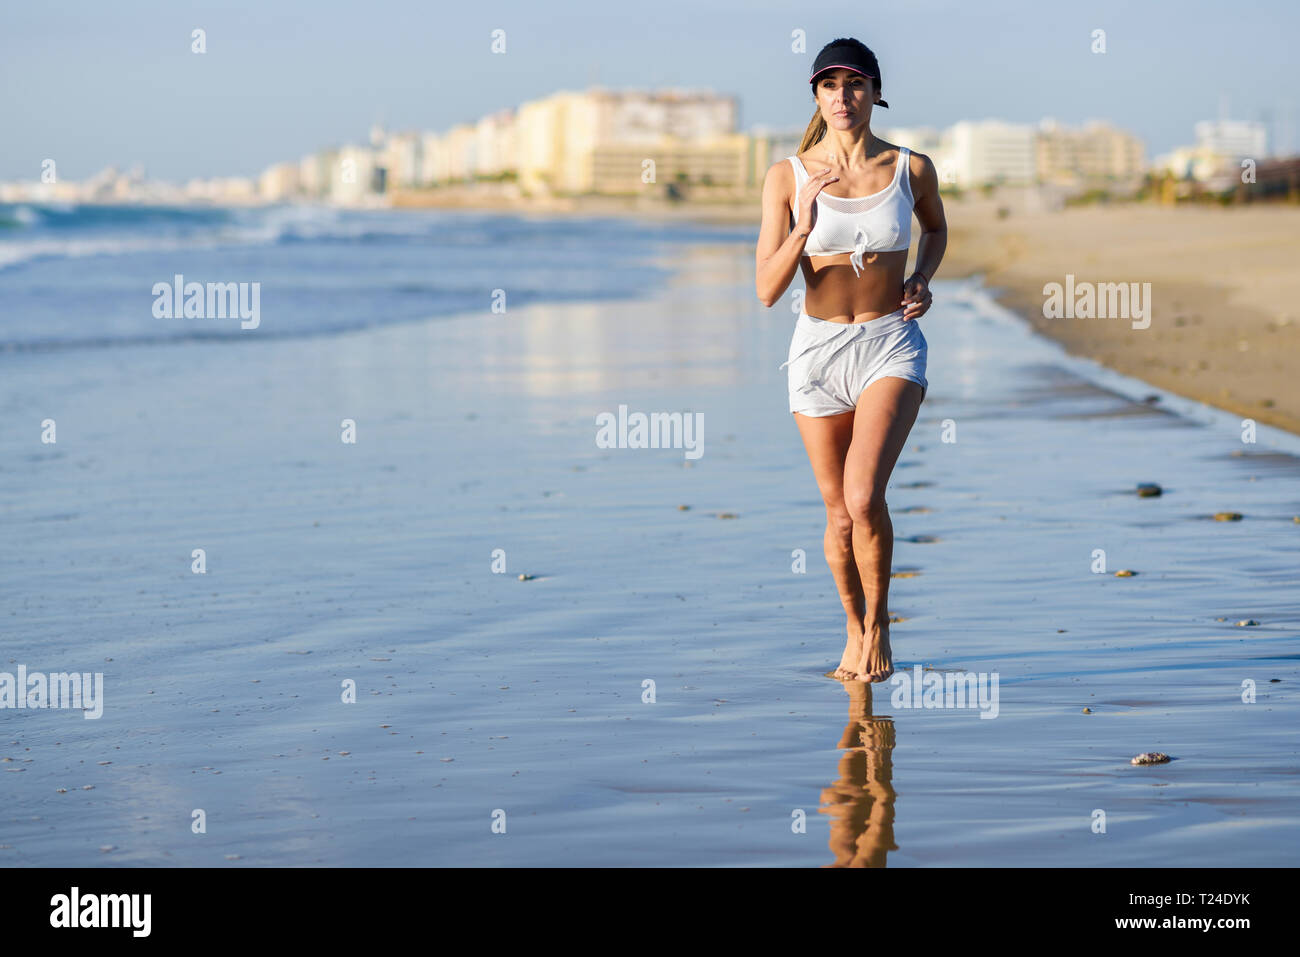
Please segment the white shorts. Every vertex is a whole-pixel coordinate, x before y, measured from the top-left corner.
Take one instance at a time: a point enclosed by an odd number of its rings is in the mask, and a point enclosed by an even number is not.
[[[926,391],[927,343],[917,320],[904,320],[902,308],[891,314],[863,322],[841,323],[815,318],[801,312],[796,323],[787,361],[780,368],[788,367],[790,412],[811,416],[827,416],[853,411],[861,394],[867,386],[883,377],[897,377],[916,382]]]

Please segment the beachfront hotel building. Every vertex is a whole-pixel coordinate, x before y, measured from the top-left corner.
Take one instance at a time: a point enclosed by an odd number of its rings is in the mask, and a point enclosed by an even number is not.
[[[300,194],[300,164],[287,162],[273,165],[263,172],[258,180],[257,190],[259,197],[271,202],[281,202]]]
[[[477,177],[497,178],[514,172],[517,157],[515,110],[505,109],[483,117],[475,125],[474,131],[472,168]]]
[[[942,162],[936,162],[937,169],[946,167],[951,170],[952,184],[960,188],[992,184],[1023,185],[1034,184],[1037,179],[1037,160],[1036,131],[1033,126],[993,120],[959,122],[945,131],[941,145]]]
[[[300,194],[310,199],[319,199],[327,196],[331,165],[336,161],[336,153],[328,150],[303,157],[299,163],[299,184]]]
[[[735,97],[692,91],[618,91],[596,88],[583,92],[564,91],[522,105],[517,112],[515,141],[518,182],[526,194],[633,194],[652,190],[662,195],[669,184],[725,190],[743,189],[753,184],[753,144],[736,130],[738,106]]]
[[[345,204],[352,204],[384,191],[386,172],[378,163],[376,151],[368,147],[349,145],[340,148],[334,161],[329,167],[328,196],[333,201]]]
[[[418,132],[402,132],[391,134],[381,134],[378,149],[378,162],[386,171],[386,188],[409,188],[420,184],[423,139]]]
[[[1039,125],[1036,141],[1036,162],[1039,180],[1068,186],[1106,181],[1136,181],[1145,171],[1144,143],[1133,135],[1100,121],[1092,121],[1079,128],[1064,127],[1051,119],[1044,119]]]

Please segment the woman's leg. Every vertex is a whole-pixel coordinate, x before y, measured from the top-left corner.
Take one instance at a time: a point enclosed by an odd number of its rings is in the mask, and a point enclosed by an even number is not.
[[[886,375],[862,391],[855,413],[852,439],[846,456],[843,483],[844,502],[852,523],[853,552],[865,592],[863,653],[855,669],[860,680],[883,681],[893,673],[892,655],[889,643],[888,594],[892,562],[893,530],[885,501],[886,485],[917,416],[924,393],[920,384]]]
[[[795,413],[794,418],[801,434],[826,509],[827,523],[824,538],[824,552],[847,616],[847,640],[840,664],[834,673],[838,677],[851,678],[856,672],[862,656],[865,599],[852,544],[853,523],[845,506],[843,485],[846,455],[852,439],[854,412],[816,418]]]

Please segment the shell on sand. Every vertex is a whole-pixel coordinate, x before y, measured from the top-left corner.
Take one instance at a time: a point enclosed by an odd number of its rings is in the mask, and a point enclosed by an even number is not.
[[[1238,521],[1243,518],[1242,514],[1237,512],[1226,511],[1224,512],[1219,512],[1214,514],[1213,518],[1217,521]]]
[[[1142,483],[1137,486],[1137,493],[1139,497],[1159,497],[1162,493],[1162,487],[1155,483]]]
[[[1115,577],[1132,577],[1138,573],[1128,569],[1122,569],[1115,572]]]
[[[1148,765],[1165,763],[1170,760],[1169,755],[1159,752],[1148,752],[1136,756],[1131,759],[1131,765]]]

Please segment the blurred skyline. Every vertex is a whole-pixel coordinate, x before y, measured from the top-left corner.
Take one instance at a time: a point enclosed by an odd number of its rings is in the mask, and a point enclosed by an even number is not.
[[[820,46],[838,36],[855,36],[877,52],[891,108],[873,115],[874,127],[943,127],[964,119],[998,118],[1015,122],[1107,120],[1142,137],[1151,156],[1191,141],[1195,122],[1221,116],[1267,123],[1270,151],[1296,151],[1293,39],[1300,24],[1300,5],[1280,1],[1237,4],[1102,2],[1081,9],[1006,0],[976,7],[951,0],[900,3],[856,16],[791,2],[658,3],[643,12],[578,0],[541,6],[520,1],[475,6],[378,0],[360,7],[335,1],[267,5],[248,0],[191,3],[133,0],[107,5],[78,0],[53,7],[10,6],[0,36],[0,143],[0,179],[37,179],[43,159],[55,158],[61,179],[84,178],[107,166],[143,166],[149,176],[163,179],[256,174],[268,165],[333,145],[363,141],[375,121],[394,129],[442,130],[562,89],[703,88],[739,98],[740,128],[802,128],[813,115],[807,71]],[[207,53],[191,53],[191,30],[206,30]],[[492,30],[506,31],[506,54],[491,53]],[[1106,54],[1091,53],[1094,29],[1106,30]],[[805,30],[807,53],[791,53],[792,32]]]

